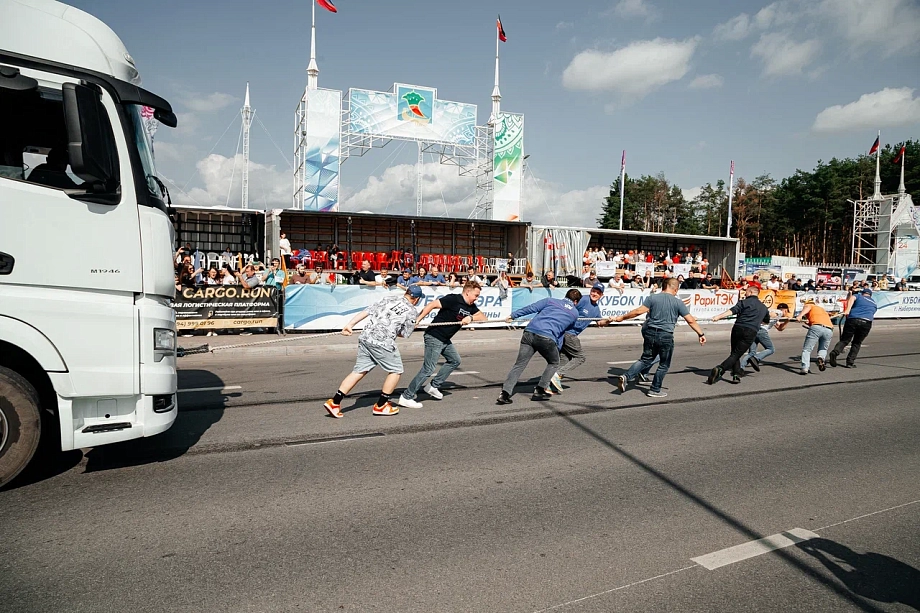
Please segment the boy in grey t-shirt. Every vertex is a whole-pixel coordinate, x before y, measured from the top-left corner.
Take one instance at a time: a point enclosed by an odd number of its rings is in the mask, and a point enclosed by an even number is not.
[[[665,397],[667,394],[661,390],[664,377],[669,369],[674,347],[673,331],[678,317],[683,317],[699,337],[700,345],[705,344],[705,336],[686,305],[676,296],[679,285],[677,278],[667,280],[661,293],[649,296],[641,306],[622,316],[618,316],[614,321],[621,322],[647,313],[642,329],[644,342],[642,356],[630,367],[625,374],[618,377],[617,385],[620,392],[625,392],[627,384],[641,373],[650,369],[656,358],[660,359],[648,395],[652,397]]]
[[[342,330],[343,335],[350,336],[353,332],[353,326],[365,319],[370,318],[359,339],[357,360],[353,371],[341,383],[335,395],[324,403],[325,410],[334,418],[342,418],[341,401],[365,375],[379,365],[387,374],[380,396],[372,411],[374,415],[390,416],[398,414],[399,409],[390,403],[390,397],[398,383],[403,370],[403,364],[395,341],[397,337],[408,338],[414,330],[418,313],[416,307],[424,294],[418,285],[410,285],[404,294],[391,294],[354,317]]]

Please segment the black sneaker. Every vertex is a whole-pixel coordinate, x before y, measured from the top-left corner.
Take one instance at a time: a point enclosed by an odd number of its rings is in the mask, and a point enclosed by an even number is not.
[[[754,371],[759,372],[761,371],[760,366],[759,360],[755,357],[750,357],[748,362],[751,366]]]
[[[532,396],[532,400],[537,401],[546,401],[551,399],[553,395],[546,390],[538,387],[534,391]]]
[[[836,368],[838,365],[837,361],[838,353],[833,351],[828,355],[830,365]]]
[[[507,404],[511,404],[513,401],[511,397],[507,392],[503,390],[497,400],[497,404],[502,405]]]
[[[733,384],[740,384],[741,380],[741,377],[737,375],[732,375],[731,382]]]
[[[710,385],[712,385],[722,377],[724,370],[719,366],[715,366],[710,372],[707,382]]]
[[[817,362],[818,370],[822,372],[826,370],[826,364],[824,358],[818,357],[816,361]]]

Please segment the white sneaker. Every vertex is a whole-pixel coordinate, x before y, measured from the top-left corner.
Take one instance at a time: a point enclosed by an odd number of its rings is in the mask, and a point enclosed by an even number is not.
[[[418,409],[423,407],[423,404],[415,400],[407,398],[401,395],[398,400],[398,405],[402,407],[409,408]]]
[[[430,384],[427,384],[422,390],[433,398],[437,400],[443,399],[443,395],[438,389],[434,387]]]

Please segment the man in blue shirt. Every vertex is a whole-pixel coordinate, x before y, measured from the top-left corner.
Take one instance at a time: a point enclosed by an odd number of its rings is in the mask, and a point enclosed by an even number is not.
[[[407,268],[403,270],[402,276],[398,277],[396,283],[398,287],[404,290],[408,289],[409,286],[413,284],[412,282],[413,278],[410,269]]]
[[[837,358],[852,340],[852,345],[846,359],[845,368],[855,368],[855,360],[861,348],[862,343],[868,335],[871,329],[875,314],[878,308],[872,297],[872,290],[865,286],[860,293],[851,295],[847,301],[845,312],[847,318],[839,341],[829,355],[829,361],[832,367],[837,367]]]
[[[563,299],[548,298],[514,311],[506,321],[510,322],[527,314],[537,314],[527,326],[523,334],[517,359],[504,384],[497,404],[508,404],[512,402],[511,395],[518,380],[534,354],[539,353],[548,363],[532,396],[532,400],[548,400],[553,395],[547,388],[559,365],[559,349],[563,346],[563,335],[575,326],[579,316],[576,306],[583,296],[578,289],[570,289]]]
[[[431,286],[442,286],[446,285],[446,280],[443,275],[439,273],[437,266],[432,266],[429,274],[425,276],[423,280],[424,284]]]
[[[579,319],[573,328],[564,334],[562,347],[560,351],[560,367],[557,373],[551,378],[551,386],[558,393],[563,393],[562,378],[568,373],[578,367],[586,361],[586,357],[582,349],[578,335],[590,325],[592,319],[597,320],[597,325],[603,327],[609,324],[610,319],[601,319],[601,312],[598,301],[603,297],[605,289],[603,283],[597,282],[591,287],[588,296],[583,296],[577,305]]]

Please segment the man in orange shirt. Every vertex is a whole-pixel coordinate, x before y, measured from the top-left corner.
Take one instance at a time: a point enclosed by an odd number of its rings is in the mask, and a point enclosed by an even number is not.
[[[803,311],[794,320],[799,321],[807,321],[809,327],[805,339],[802,353],[800,374],[805,375],[809,374],[811,354],[817,344],[818,352],[817,364],[820,371],[824,371],[826,367],[825,360],[828,348],[833,337],[833,325],[829,315],[826,310],[816,304],[813,298],[805,299]]]

